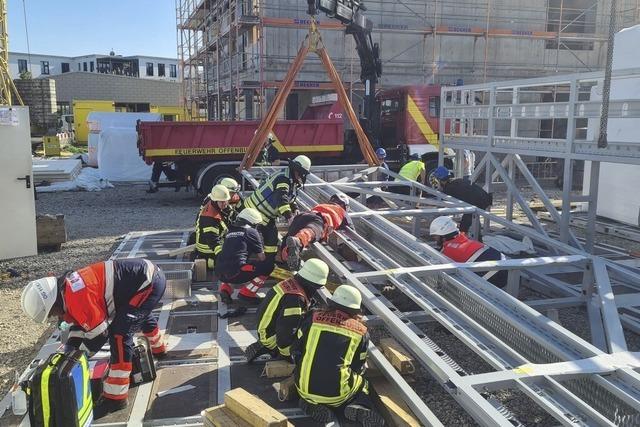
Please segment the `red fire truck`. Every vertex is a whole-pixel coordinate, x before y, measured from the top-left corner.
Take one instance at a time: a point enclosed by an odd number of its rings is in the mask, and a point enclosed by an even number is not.
[[[258,126],[259,121],[210,121],[206,122],[141,122],[138,126],[140,155],[149,163],[160,161],[174,162],[179,175],[201,192],[208,192],[213,184],[226,176],[238,177],[237,168]],[[407,86],[379,91],[376,98],[380,114],[380,124],[377,137],[379,144],[387,150],[392,167],[401,165],[411,153],[421,153],[429,171],[437,166],[439,121],[440,86]],[[330,100],[313,104],[304,113],[301,120],[278,121],[273,130],[276,140],[275,145],[282,159],[300,154],[307,154],[315,164],[357,163],[363,160],[352,129],[345,129],[343,112],[338,102]]]

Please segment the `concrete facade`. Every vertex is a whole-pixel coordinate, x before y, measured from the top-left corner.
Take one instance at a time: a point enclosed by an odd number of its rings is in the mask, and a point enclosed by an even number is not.
[[[163,81],[85,72],[71,72],[51,77],[56,83],[57,103],[70,103],[74,100],[106,100],[118,103],[140,103],[164,106],[174,106],[178,105],[180,89],[180,83]]]
[[[18,79],[22,69],[31,70],[32,78],[49,77],[74,72],[85,72],[101,74],[112,74],[116,72],[108,68],[99,67],[99,61],[107,62],[111,59],[138,64],[135,70],[128,71],[131,75],[136,73],[138,78],[176,82],[180,81],[180,73],[177,59],[147,56],[124,56],[94,54],[72,57],[38,54],[30,54],[19,52],[9,52],[9,69],[12,79]],[[147,64],[151,64],[152,72],[149,76],[147,72]],[[160,75],[162,68],[164,68],[164,75]]]

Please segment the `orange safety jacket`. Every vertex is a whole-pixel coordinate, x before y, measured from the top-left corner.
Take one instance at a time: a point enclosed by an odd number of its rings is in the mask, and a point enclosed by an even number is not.
[[[126,260],[113,260],[95,263],[71,273],[66,278],[63,291],[64,319],[67,323],[72,323],[84,330],[84,338],[92,339],[105,332],[113,319],[119,307],[140,306],[147,298],[153,289],[151,285],[156,266],[146,259],[128,259]]]
[[[469,238],[466,234],[461,232],[454,238],[443,243],[442,253],[451,259],[456,262],[474,262],[487,248],[487,246],[480,242]]]
[[[347,212],[340,206],[336,204],[318,204],[310,210],[319,214],[323,217],[324,226],[322,240],[326,240],[328,236],[332,231],[340,228],[345,223],[347,216]]]

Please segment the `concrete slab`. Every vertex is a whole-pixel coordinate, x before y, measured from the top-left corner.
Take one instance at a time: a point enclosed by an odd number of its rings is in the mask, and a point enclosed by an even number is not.
[[[247,313],[243,315],[235,318],[229,319],[228,326],[228,330],[232,332],[235,331],[253,331],[257,330],[258,320],[256,313]]]
[[[217,405],[217,373],[215,364],[200,364],[196,365],[165,367],[158,370],[158,377],[154,383],[146,415],[145,420],[194,416],[198,415],[205,408]],[[194,388],[176,393],[163,395],[159,397],[156,393],[173,389],[181,386],[193,386]]]

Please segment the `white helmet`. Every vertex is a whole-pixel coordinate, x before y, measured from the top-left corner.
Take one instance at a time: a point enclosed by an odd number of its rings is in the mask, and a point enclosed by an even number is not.
[[[54,277],[46,277],[28,283],[24,289],[21,296],[21,303],[23,311],[32,319],[38,323],[45,323],[54,304],[57,298],[57,279]]]
[[[440,216],[432,221],[430,225],[430,235],[439,236],[446,236],[450,234],[458,232],[458,228],[455,222],[448,216]]]
[[[312,258],[305,262],[301,269],[297,273],[304,279],[320,287],[326,284],[329,272],[329,268],[325,262],[321,260],[316,258]]]
[[[213,201],[226,201],[230,200],[230,196],[229,191],[224,185],[218,184],[213,187],[210,193],[210,199]]]
[[[238,193],[240,190],[240,186],[238,182],[234,179],[230,177],[226,177],[221,180],[220,180],[219,184],[225,187],[231,192]]]
[[[362,297],[360,293],[355,287],[348,285],[341,285],[336,289],[331,297],[331,302],[339,306],[347,309],[351,311],[356,311],[361,309]]]
[[[257,210],[253,208],[245,208],[238,214],[237,218],[245,220],[248,224],[255,225],[262,223],[263,219],[261,213]]]
[[[305,155],[299,155],[293,159],[293,163],[298,165],[298,167],[305,171],[307,173],[311,172],[310,171],[311,165],[311,160]]]

